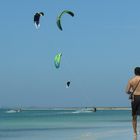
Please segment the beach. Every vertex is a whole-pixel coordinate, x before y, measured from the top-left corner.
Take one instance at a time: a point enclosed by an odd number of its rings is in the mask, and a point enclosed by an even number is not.
[[[132,131],[133,132],[131,124],[131,110],[128,109],[124,110],[98,110],[95,112],[89,110],[81,109],[82,108],[76,110],[68,109],[64,108],[66,109],[60,109],[34,110],[23,110],[20,112],[9,112],[8,113],[6,109],[1,109],[0,112],[0,140],[45,140],[43,139],[52,140],[109,140],[107,139],[116,140],[123,140],[127,139],[128,140],[132,140],[134,139],[133,135]],[[138,121],[138,131],[140,131],[140,124]]]

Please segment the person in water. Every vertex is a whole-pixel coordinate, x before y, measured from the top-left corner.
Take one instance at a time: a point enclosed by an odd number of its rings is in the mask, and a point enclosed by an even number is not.
[[[132,100],[131,100],[132,116],[132,123],[134,134],[135,135],[137,135],[137,115],[140,115],[140,67],[136,67],[134,70],[134,75],[135,73],[134,77],[133,77],[129,80],[127,85],[126,92],[126,93],[130,94],[128,93],[133,92]]]

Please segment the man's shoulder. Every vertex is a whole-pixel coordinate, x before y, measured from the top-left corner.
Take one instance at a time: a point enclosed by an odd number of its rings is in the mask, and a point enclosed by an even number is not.
[[[136,77],[131,77],[133,78],[129,79],[130,84],[131,83],[135,81],[136,79]]]
[[[136,82],[140,80],[140,78],[139,78],[135,76],[136,77],[134,77],[129,80],[129,84],[130,82],[131,84]]]

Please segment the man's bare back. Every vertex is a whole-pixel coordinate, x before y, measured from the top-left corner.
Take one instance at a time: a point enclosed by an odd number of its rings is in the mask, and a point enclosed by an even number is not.
[[[140,76],[136,76],[134,77],[130,80],[129,80],[126,90],[126,92],[131,91],[132,91],[136,88],[134,87],[138,86],[137,87],[134,93],[134,95],[140,95],[140,83],[138,84],[138,83],[140,79]],[[139,85],[137,86],[137,84]]]

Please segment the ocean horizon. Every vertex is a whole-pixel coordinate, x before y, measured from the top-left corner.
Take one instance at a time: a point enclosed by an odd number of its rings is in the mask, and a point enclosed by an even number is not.
[[[16,106],[17,107],[13,106],[15,107],[11,106],[12,107],[7,106],[9,107],[0,107],[0,109],[15,109],[30,110],[70,110],[85,109],[90,109],[88,110],[96,108],[98,110],[131,110],[131,107],[120,107],[114,106],[116,107],[112,106],[99,106],[95,107],[97,106],[89,107],[88,106],[82,107],[75,107],[77,106],[73,107],[43,107],[37,106],[33,107],[35,106],[31,107],[30,106],[28,107],[24,107],[18,106],[20,107]]]

